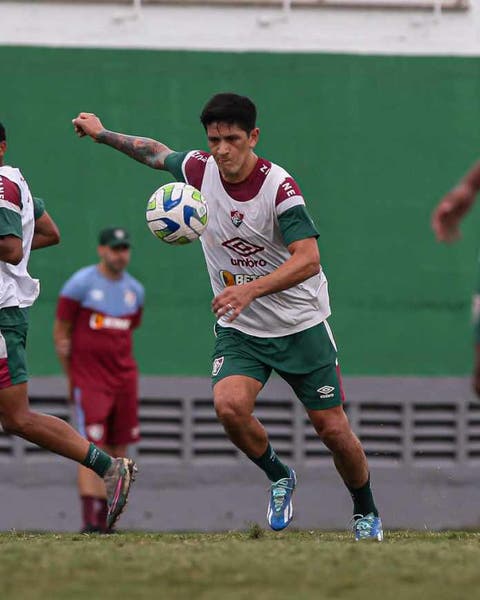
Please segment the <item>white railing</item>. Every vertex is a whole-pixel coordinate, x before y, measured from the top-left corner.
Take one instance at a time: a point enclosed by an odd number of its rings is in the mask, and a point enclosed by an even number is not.
[[[204,5],[253,5],[269,7],[281,7],[283,11],[287,13],[293,7],[338,7],[365,8],[369,7],[388,8],[409,8],[416,9],[420,8],[428,9],[430,8],[436,11],[449,10],[463,10],[468,9],[471,5],[471,0],[148,0],[144,2],[141,0],[132,0],[129,3],[132,9],[129,14],[139,14],[143,6],[147,4]],[[103,0],[97,0],[100,4]],[[112,0],[104,0],[108,2]]]
[[[260,26],[267,27],[275,23],[288,21],[293,7],[344,8],[368,8],[389,9],[393,8],[418,10],[419,9],[432,10],[435,18],[439,18],[443,11],[456,10],[468,10],[470,6],[470,0],[149,0],[148,4],[181,5],[224,5],[243,6],[253,5],[262,8],[280,8],[280,12],[260,14],[257,21]],[[113,20],[117,23],[122,23],[126,21],[138,20],[142,15],[142,7],[146,4],[140,0],[131,0],[129,8],[114,14]]]

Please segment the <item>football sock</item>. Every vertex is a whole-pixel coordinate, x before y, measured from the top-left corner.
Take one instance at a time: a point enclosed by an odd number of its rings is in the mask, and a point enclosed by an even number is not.
[[[98,526],[102,532],[108,530],[107,523],[107,518],[108,508],[106,499],[102,498],[97,498],[96,507],[96,517]]]
[[[290,472],[288,467],[281,462],[269,442],[267,448],[264,454],[257,458],[250,456],[247,457],[264,471],[269,479],[272,481],[277,481],[283,478],[290,477]]]
[[[372,512],[377,517],[379,514],[374,501],[370,485],[370,476],[366,483],[360,488],[355,489],[348,487],[349,490],[354,503],[353,514],[360,514],[364,516]]]
[[[96,528],[98,525],[97,517],[96,504],[97,498],[90,496],[80,496],[82,511],[83,527],[91,526]]]
[[[108,470],[112,463],[112,459],[109,455],[99,448],[92,443],[90,443],[89,449],[86,457],[82,463],[86,467],[91,469],[101,477],[103,477],[106,471]]]

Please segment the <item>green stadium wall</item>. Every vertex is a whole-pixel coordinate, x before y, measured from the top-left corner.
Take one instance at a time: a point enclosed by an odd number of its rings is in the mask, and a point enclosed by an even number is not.
[[[187,247],[169,247],[156,240],[145,227],[144,210],[151,192],[170,179],[168,174],[151,170],[110,149],[73,136],[71,120],[81,109],[98,113],[108,128],[158,138],[177,150],[207,147],[198,116],[202,105],[214,92],[230,90],[252,96],[258,104],[261,133],[258,153],[287,168],[299,182],[320,232],[321,261],[329,279],[333,315],[331,320],[340,349],[342,369],[348,375],[459,375],[469,372],[472,359],[470,300],[476,277],[479,215],[475,210],[463,227],[463,240],[449,248],[435,243],[429,224],[432,207],[477,157],[480,145],[480,58],[470,58],[115,50],[60,49],[0,47],[0,117],[9,131],[9,163],[21,168],[34,194],[44,198],[62,233],[61,246],[33,253],[30,272],[42,280],[41,296],[31,312],[29,360],[31,374],[46,375],[60,373],[52,344],[52,327],[57,296],[64,280],[75,270],[96,260],[97,230],[112,223],[129,227],[135,240],[130,272],[145,284],[147,296],[144,324],[136,334],[136,352],[142,374],[175,375],[207,375],[210,370],[213,319],[210,310],[211,293],[199,242]]]

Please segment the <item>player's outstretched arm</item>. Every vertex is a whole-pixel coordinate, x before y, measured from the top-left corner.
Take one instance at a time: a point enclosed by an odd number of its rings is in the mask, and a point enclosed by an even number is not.
[[[122,134],[105,129],[99,118],[94,113],[88,113],[82,112],[72,121],[76,133],[80,137],[88,136],[97,142],[108,145],[114,148],[136,160],[154,169],[165,169],[165,160],[168,155],[172,153],[172,150],[164,144],[153,139]]]
[[[464,177],[457,186],[445,195],[435,209],[432,215],[432,227],[438,241],[443,242],[453,242],[460,238],[460,233],[459,226],[462,219],[470,209],[474,202],[477,193],[480,189],[480,160],[474,166]]]

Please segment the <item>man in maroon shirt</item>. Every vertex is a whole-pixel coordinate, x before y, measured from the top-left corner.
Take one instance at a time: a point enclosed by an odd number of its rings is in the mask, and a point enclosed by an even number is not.
[[[82,435],[113,456],[124,456],[128,445],[139,440],[138,412],[138,370],[133,356],[132,331],[140,324],[144,298],[144,287],[126,271],[130,258],[130,239],[127,231],[119,227],[110,227],[100,232],[98,251],[101,262],[81,269],[71,276],[61,290],[54,329],[55,346],[60,360],[70,380],[71,398],[77,428]],[[106,522],[107,507],[104,483],[95,473],[80,466],[78,473],[78,489],[82,504],[83,532],[109,532]]]

